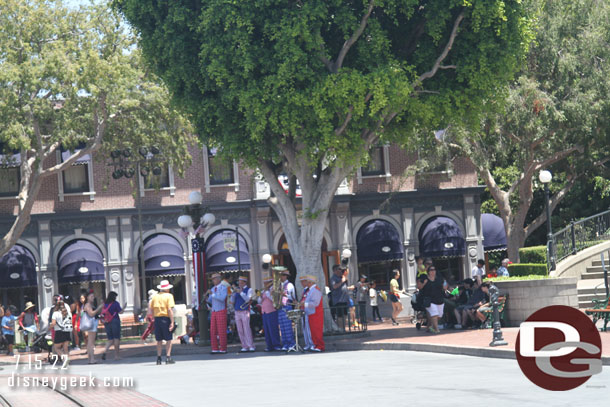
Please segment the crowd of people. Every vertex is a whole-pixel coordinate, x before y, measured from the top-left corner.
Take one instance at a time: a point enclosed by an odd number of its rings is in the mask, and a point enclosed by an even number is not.
[[[414,307],[415,311],[425,312],[427,326],[429,332],[440,333],[440,327],[457,329],[472,328],[483,328],[487,326],[485,312],[492,309],[489,294],[490,283],[483,280],[486,278],[509,277],[507,266],[511,262],[507,259],[502,260],[500,268],[491,267],[489,273],[485,273],[485,261],[480,259],[471,272],[471,278],[466,278],[450,286],[447,280],[437,275],[437,271],[431,259],[417,258],[417,291]]]
[[[82,292],[77,302],[73,301],[70,297],[57,294],[53,296],[52,305],[43,309],[38,316],[35,310],[35,304],[30,301],[26,302],[23,312],[16,317],[14,306],[0,307],[0,313],[2,317],[2,338],[7,344],[7,354],[12,356],[15,339],[15,329],[22,331],[26,353],[31,350],[30,345],[34,344],[35,338],[48,339],[52,341],[51,353],[58,358],[67,359],[71,351],[80,351],[80,345],[85,344],[89,364],[97,363],[94,356],[95,341],[99,323],[103,324],[108,339],[101,357],[104,361],[109,348],[114,345],[114,360],[120,359],[119,354],[121,334],[121,322],[119,314],[124,311],[117,299],[118,293],[110,291],[105,299],[99,302],[92,290]]]
[[[272,274],[263,279],[264,287],[259,291],[248,286],[248,279],[242,275],[232,283],[217,273],[211,275],[212,287],[206,292],[200,304],[196,300],[187,316],[186,333],[178,338],[184,345],[199,335],[198,313],[201,306],[206,306],[209,312],[211,354],[223,354],[227,352],[227,334],[233,332],[241,343],[241,352],[256,352],[254,341],[256,336],[264,336],[266,352],[295,350],[297,345],[293,329],[293,322],[288,316],[291,310],[301,310],[302,318],[299,325],[305,337],[305,350],[315,352],[325,351],[323,336],[324,314],[322,296],[327,294],[332,318],[339,327],[359,329],[367,323],[367,304],[371,309],[372,321],[383,321],[379,309],[380,301],[390,301],[392,308],[390,319],[393,325],[399,325],[398,316],[404,309],[400,298],[405,295],[412,296],[414,310],[424,313],[428,332],[439,333],[442,328],[459,329],[485,327],[489,302],[489,284],[483,279],[508,276],[508,259],[503,259],[500,266],[485,273],[485,262],[480,259],[471,272],[471,277],[452,284],[439,275],[431,259],[417,258],[417,293],[413,295],[400,288],[400,270],[392,270],[388,292],[377,289],[377,283],[362,274],[354,285],[349,285],[349,268],[342,264],[334,265],[328,287],[319,287],[315,277],[310,275],[302,276],[299,280],[302,287],[300,300],[294,285],[289,280],[290,272],[282,267],[274,267],[279,274],[279,291]],[[37,336],[42,332],[53,341],[52,352],[59,357],[68,357],[70,350],[79,351],[81,345],[85,345],[88,363],[96,364],[95,348],[98,329],[103,325],[107,340],[100,358],[105,361],[110,348],[114,346],[114,360],[120,359],[121,319],[123,308],[118,301],[118,293],[111,291],[102,302],[92,290],[83,292],[76,301],[58,294],[53,297],[52,305],[37,314],[35,305],[29,300],[21,313],[17,313],[14,306],[0,307],[2,341],[7,349],[7,354],[12,355],[16,329],[22,330],[26,353]],[[165,347],[165,364],[175,363],[171,356],[173,334],[176,329],[174,298],[170,291],[173,287],[167,280],[162,280],[155,290],[148,291],[148,303],[144,317],[147,324],[142,340],[154,333],[157,349],[157,364],[162,364],[162,354]]]

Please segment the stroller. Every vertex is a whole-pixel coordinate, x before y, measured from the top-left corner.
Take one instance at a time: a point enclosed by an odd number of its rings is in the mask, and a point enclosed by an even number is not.
[[[53,345],[53,341],[51,337],[50,333],[44,332],[36,332],[31,346],[34,353],[39,353],[45,351],[47,352],[47,360],[52,364]]]
[[[423,304],[423,297],[419,295],[419,291],[415,291],[415,292],[411,294],[406,294],[411,297],[411,305],[413,309],[414,313],[412,320],[412,323],[415,324],[417,330],[420,330],[422,326],[427,325],[427,315],[426,310]]]

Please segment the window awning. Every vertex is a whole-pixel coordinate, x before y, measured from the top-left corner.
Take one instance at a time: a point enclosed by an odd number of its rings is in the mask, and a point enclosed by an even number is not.
[[[89,154],[85,154],[76,160],[72,165],[79,165],[86,164],[91,160],[91,156]],[[61,152],[62,163],[69,159],[72,155],[73,151],[67,150]],[[76,153],[81,150],[76,149],[73,153]]]
[[[22,245],[15,245],[3,256],[0,259],[0,288],[12,288],[37,286],[36,262],[32,253]]]
[[[239,270],[246,271],[251,269],[249,251],[245,240],[241,234],[239,236],[239,245],[237,245],[236,238],[236,231],[226,229],[218,231],[209,237],[206,244],[205,254],[206,264],[206,273],[219,272],[219,273],[237,271]]]
[[[174,238],[166,234],[156,234],[144,240],[144,258],[146,274],[147,277],[185,275],[185,265],[183,249],[179,242]]]
[[[105,281],[105,276],[102,253],[98,247],[90,241],[82,239],[77,239],[66,244],[62,249],[59,255],[58,264],[58,279],[60,284],[71,283],[78,283],[87,281],[91,282],[98,281]]]
[[[507,247],[506,231],[502,219],[497,215],[485,213],[481,215],[481,219],[484,241],[483,239],[484,252],[505,250]]]
[[[358,263],[366,263],[399,260],[404,257],[404,249],[398,232],[395,227],[386,221],[380,220],[374,220],[365,224],[359,231],[356,239]]]
[[[453,257],[465,255],[465,240],[459,227],[453,219],[442,216],[438,216],[427,221],[422,227],[419,233],[419,249],[421,256],[434,258],[437,257]]]

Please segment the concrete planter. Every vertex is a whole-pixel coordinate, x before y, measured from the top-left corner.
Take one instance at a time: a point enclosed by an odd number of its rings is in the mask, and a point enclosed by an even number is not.
[[[578,278],[573,277],[568,278],[556,278],[536,280],[510,281],[500,281],[495,284],[502,293],[509,293],[506,312],[506,321],[509,326],[517,326],[528,318],[531,314],[540,309],[552,305],[563,305],[578,308],[577,285]]]

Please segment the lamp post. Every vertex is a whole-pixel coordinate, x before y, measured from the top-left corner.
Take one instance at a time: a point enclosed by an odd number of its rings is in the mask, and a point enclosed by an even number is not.
[[[141,289],[138,292],[141,308],[145,295],[146,286],[145,281],[145,270],[143,240],[141,205],[141,191],[142,187],[140,177],[141,175],[144,179],[152,174],[156,176],[161,175],[162,170],[158,163],[166,161],[161,155],[160,149],[155,146],[148,147],[143,146],[138,149],[140,158],[135,157],[130,148],[112,150],[111,155],[112,161],[106,165],[113,167],[112,178],[117,180],[123,177],[130,179],[136,175],[136,207],[138,219],[139,243],[139,252],[140,284]]]
[[[493,329],[493,339],[489,346],[495,347],[496,346],[503,346],[508,344],[504,339],[502,334],[500,318],[498,306],[499,308],[498,298],[499,300],[499,289],[492,283],[489,289],[491,302],[492,302],[494,318]]]
[[[550,196],[549,185],[552,180],[552,176],[551,172],[547,170],[544,170],[539,172],[539,181],[544,185],[545,195],[546,210],[547,224],[547,249],[549,260],[550,270],[555,270],[555,254],[551,220]]]
[[[215,216],[208,212],[208,208],[202,206],[203,197],[199,191],[194,191],[189,194],[189,201],[190,205],[185,206],[184,210],[184,214],[179,217],[177,221],[179,226],[186,232],[185,237],[190,231],[194,236],[191,243],[193,254],[193,264],[195,273],[197,300],[198,322],[199,326],[200,346],[206,346],[209,342],[208,313],[207,306],[203,300],[204,295],[207,290],[207,286],[205,256],[205,241],[203,234],[206,228],[215,223]],[[193,219],[197,219],[196,223]]]

